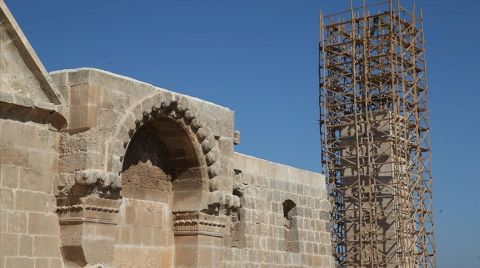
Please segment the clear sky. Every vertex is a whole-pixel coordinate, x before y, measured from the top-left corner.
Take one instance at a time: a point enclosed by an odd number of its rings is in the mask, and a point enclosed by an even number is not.
[[[135,78],[164,88],[194,96],[228,107],[236,112],[236,128],[241,131],[241,144],[235,148],[240,152],[314,171],[320,171],[320,154],[318,120],[318,86],[317,67],[318,14],[320,10],[331,13],[347,9],[348,0],[233,1],[227,0],[176,0],[164,1],[142,0],[90,0],[76,1],[54,0],[5,0],[48,71],[79,67],[95,67]],[[424,8],[429,73],[433,160],[436,235],[439,267],[480,268],[480,161],[479,124],[480,90],[479,85],[480,71],[480,0],[417,0],[417,6]],[[411,6],[412,0],[402,0],[403,5]]]

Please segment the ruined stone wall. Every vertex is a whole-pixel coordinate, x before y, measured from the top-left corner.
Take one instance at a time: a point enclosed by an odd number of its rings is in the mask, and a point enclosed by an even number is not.
[[[236,153],[234,163],[236,174],[234,180],[234,193],[240,197],[241,206],[231,213],[233,221],[230,227],[230,232],[224,239],[223,259],[226,266],[247,267],[334,267],[331,256],[329,225],[329,213],[330,205],[326,198],[326,192],[324,176],[311,172],[305,171]]]

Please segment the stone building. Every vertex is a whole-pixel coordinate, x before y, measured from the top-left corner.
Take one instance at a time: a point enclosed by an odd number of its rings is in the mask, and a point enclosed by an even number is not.
[[[101,70],[86,68],[47,72],[4,3],[0,1],[0,268],[43,267],[314,267],[333,267],[329,230],[329,210],[324,179],[322,175],[236,153],[234,147],[241,140],[234,128],[234,112],[224,107]]]

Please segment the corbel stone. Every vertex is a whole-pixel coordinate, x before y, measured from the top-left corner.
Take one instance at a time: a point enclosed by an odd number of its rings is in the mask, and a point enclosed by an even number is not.
[[[57,212],[59,217],[62,247],[61,248],[64,260],[82,267],[90,264],[101,263],[109,267],[113,261],[113,253],[118,224],[120,220],[119,212],[120,200],[115,200],[102,198],[95,196],[89,196],[77,199],[68,199],[70,198],[59,199],[59,204],[57,208]]]

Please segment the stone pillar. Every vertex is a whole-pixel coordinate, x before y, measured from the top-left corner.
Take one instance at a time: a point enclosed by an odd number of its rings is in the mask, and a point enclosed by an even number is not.
[[[113,259],[113,252],[119,217],[119,211],[120,201],[116,200],[101,198],[94,196],[88,196],[74,200],[76,201],[72,202],[72,198],[58,199],[59,205],[57,210],[60,222],[62,253],[65,263],[65,267],[83,267],[89,264],[102,264],[107,267],[112,265]]]
[[[114,260],[113,267],[151,267],[174,268],[174,252],[172,222],[172,215],[168,204],[137,199],[123,198],[120,210],[121,220],[119,227],[119,231],[114,249]]]
[[[215,267],[219,265],[221,261],[222,252],[223,236],[225,229],[225,225],[226,219],[223,217],[211,215],[196,211],[188,212],[174,212],[174,223],[175,257],[175,267]]]

